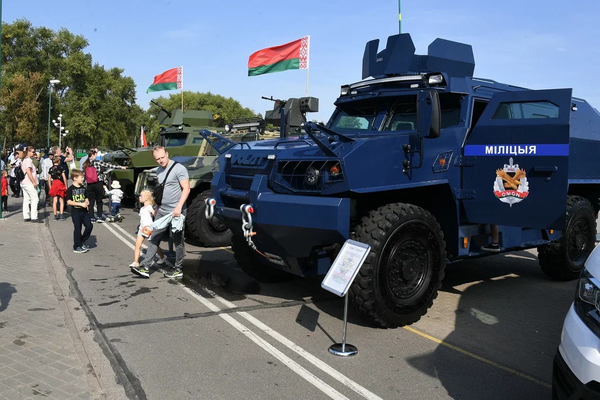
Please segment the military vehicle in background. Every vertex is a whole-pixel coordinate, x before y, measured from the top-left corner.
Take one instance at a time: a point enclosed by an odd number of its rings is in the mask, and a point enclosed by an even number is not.
[[[201,150],[204,138],[197,132],[202,129],[223,131],[222,127],[218,129],[213,127],[213,117],[210,111],[190,110],[185,112],[175,109],[170,112],[161,107],[158,119],[161,126],[159,144],[165,147],[171,157],[177,156],[196,157],[201,155]],[[105,154],[102,160],[116,165],[127,166],[126,170],[112,170],[111,179],[119,180],[126,199],[135,199],[135,184],[140,173],[149,168],[155,167],[156,163],[152,154],[152,148],[146,147],[138,148],[125,148]]]
[[[226,134],[222,136],[208,130],[198,130],[193,133],[207,139],[202,141],[197,156],[176,156],[170,158],[184,165],[188,170],[191,192],[187,202],[188,210],[186,221],[187,233],[206,247],[216,247],[229,246],[231,242],[231,231],[220,221],[213,217],[206,219],[205,214],[205,199],[210,196],[210,187],[213,176],[213,172],[219,168],[218,157],[240,143],[244,143],[277,138],[281,133],[273,131],[266,131],[267,124],[278,126],[282,124],[281,109],[291,110],[286,119],[283,123],[288,125],[289,131],[300,133],[302,124],[306,121],[305,113],[300,110],[300,99],[293,98],[286,100],[279,100],[263,97],[265,99],[274,101],[273,110],[268,110],[265,114],[265,118],[257,117],[234,119],[231,124],[227,124],[224,129]],[[137,179],[135,189],[136,199],[144,188],[152,191],[157,184],[156,167],[154,162],[154,168],[142,172]],[[318,99],[312,98],[312,104],[318,104]]]

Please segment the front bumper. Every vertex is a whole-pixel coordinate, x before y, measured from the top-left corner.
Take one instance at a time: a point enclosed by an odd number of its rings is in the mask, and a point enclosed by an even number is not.
[[[349,237],[350,213],[350,199],[344,198],[279,194],[269,189],[266,175],[255,175],[249,191],[233,190],[225,182],[225,174],[218,172],[213,180],[212,193],[217,202],[214,214],[235,233],[242,233],[242,213],[239,208],[241,204],[250,204],[254,207],[253,222],[253,230],[257,234],[251,238],[259,251],[277,256],[284,260],[286,266],[271,264],[275,267],[300,276],[325,274],[331,265],[330,255],[325,249],[335,244],[343,244]]]
[[[600,399],[600,339],[584,323],[576,313],[572,305],[565,319],[559,349],[554,359],[553,376],[553,389],[558,399]]]

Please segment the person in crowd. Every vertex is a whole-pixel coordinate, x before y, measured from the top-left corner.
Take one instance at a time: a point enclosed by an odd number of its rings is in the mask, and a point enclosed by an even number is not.
[[[120,219],[120,210],[122,198],[125,196],[121,188],[120,182],[117,180],[113,180],[111,184],[111,190],[104,186],[105,193],[110,196],[111,220],[112,222],[116,219]]]
[[[494,225],[492,224],[491,223],[490,228],[492,239],[491,243],[490,243],[480,248],[484,251],[493,252],[500,252],[501,249],[499,245],[499,230],[498,225]]]
[[[97,151],[93,148],[91,148],[86,154],[86,155],[81,158],[80,161],[80,168],[83,172],[84,171],[84,167],[83,166],[85,162],[88,158],[89,157],[88,154],[91,153],[95,152]]]
[[[64,210],[67,182],[66,173],[61,163],[61,160],[59,156],[55,156],[53,162],[54,164],[48,173],[50,187],[49,194],[53,199],[53,206],[54,220],[64,220]],[[56,214],[59,209],[60,214]],[[57,205],[60,208],[57,210]]]
[[[0,171],[2,171],[7,170],[7,166],[5,161],[5,157],[6,158],[4,153],[3,152],[0,158]]]
[[[61,163],[60,163],[64,170],[66,175],[67,181],[69,178],[69,167],[68,163],[70,163],[73,159],[73,155],[72,151],[69,146],[66,149],[66,156],[62,155],[62,150],[57,146],[56,146],[52,148],[52,152],[56,158],[56,156],[60,157]]]
[[[40,168],[39,170],[40,164],[39,157],[39,153],[36,152],[34,148],[34,152],[31,158],[32,160],[33,165],[39,176],[40,172]]]
[[[1,170],[0,173],[0,189],[1,203],[2,211],[7,212],[8,212],[8,206],[7,208],[8,200],[8,179],[7,181],[8,174],[6,170]]]
[[[85,242],[90,238],[93,228],[90,220],[90,216],[87,210],[91,205],[86,196],[86,189],[83,185],[84,179],[84,175],[82,171],[74,168],[71,172],[73,183],[67,190],[66,196],[68,205],[72,206],[71,216],[74,227],[74,241],[73,248],[75,253],[84,253],[90,250]],[[84,233],[81,232],[82,227],[84,227]]]
[[[163,186],[162,200],[156,217],[157,221],[165,217],[173,217],[173,221],[160,228],[153,229],[144,261],[139,267],[132,267],[132,272],[141,276],[149,278],[151,267],[162,237],[165,233],[172,234],[173,242],[176,249],[176,259],[174,271],[165,273],[165,277],[174,278],[183,276],[182,268],[185,255],[184,240],[184,229],[180,224],[187,213],[186,202],[190,192],[190,186],[188,172],[184,166],[169,159],[168,153],[163,146],[156,146],[153,151],[153,156],[159,166],[156,172],[159,185]],[[177,217],[178,226],[174,226]]]
[[[11,169],[9,174],[10,178],[9,184],[14,197],[19,199],[21,192],[21,182],[16,177],[15,173],[17,168],[20,168],[21,164],[21,157],[19,151],[15,151],[13,155],[12,161],[10,163]]]
[[[92,223],[97,222],[101,223],[106,222],[102,212],[102,201],[104,194],[103,189],[104,183],[106,180],[105,174],[108,169],[125,169],[125,167],[118,166],[96,160],[96,152],[88,152],[88,158],[83,166],[83,170],[87,184],[88,196],[90,203],[89,211],[90,213]],[[96,206],[96,214],[98,218],[95,217],[94,210],[94,203]]]
[[[23,204],[23,215],[24,221],[39,222],[43,222],[42,220],[38,220],[38,207],[39,196],[38,191],[39,181],[36,170],[33,163],[32,158],[35,152],[34,147],[30,146],[25,149],[22,162],[20,167],[25,175],[24,179],[21,183],[21,187],[23,191],[23,195],[24,199]]]
[[[51,201],[51,197],[49,193],[51,185],[50,184],[50,176],[49,172],[53,165],[53,155],[49,154],[45,154],[45,155],[41,163],[40,183],[41,183],[44,189],[45,193],[46,205],[50,205]]]
[[[155,205],[152,193],[148,190],[143,190],[139,197],[139,201],[143,206],[140,210],[139,214],[140,216],[140,220],[134,253],[134,261],[130,264],[130,268],[140,268],[139,259],[143,242],[145,238],[149,238],[152,232],[152,228],[151,226],[155,212],[154,205]],[[166,257],[160,248],[157,248],[158,259],[157,264],[164,264]]]

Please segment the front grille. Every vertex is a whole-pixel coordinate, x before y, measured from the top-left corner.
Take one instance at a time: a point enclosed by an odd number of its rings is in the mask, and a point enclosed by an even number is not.
[[[308,193],[321,191],[325,185],[341,181],[343,180],[343,169],[340,161],[335,160],[333,161],[281,161],[277,163],[276,171],[274,175],[274,184],[278,187],[293,192],[304,192]],[[310,184],[307,179],[307,172],[311,169],[317,172],[317,178],[315,184]],[[339,168],[339,174],[334,175],[329,172],[334,167]]]

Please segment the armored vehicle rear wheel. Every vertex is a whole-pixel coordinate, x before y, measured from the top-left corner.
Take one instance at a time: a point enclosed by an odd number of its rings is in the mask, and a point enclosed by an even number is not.
[[[189,232],[194,238],[202,243],[206,247],[221,247],[230,245],[232,233],[228,228],[215,217],[208,220],[205,216],[205,211],[206,205],[204,200],[210,196],[210,191],[207,190],[199,194],[192,202],[188,208],[188,212],[186,220],[186,226]]]
[[[383,327],[393,328],[416,322],[431,307],[441,285],[445,267],[445,243],[440,226],[432,215],[420,207],[401,203],[395,203],[381,207],[365,216],[356,228],[354,238],[371,246],[371,250],[360,270],[350,290],[350,298],[357,312]]]
[[[543,272],[550,278],[554,280],[566,281],[578,278],[590,253],[594,249],[596,234],[596,222],[594,210],[589,200],[579,196],[569,196],[567,202],[567,214],[566,227],[558,242],[539,247],[538,254],[539,263]]]
[[[285,281],[293,278],[293,275],[269,266],[267,261],[262,259],[262,257],[251,248],[248,245],[244,238],[240,235],[232,235],[232,249],[234,253],[234,257],[242,270],[251,277],[260,282],[269,283]]]

